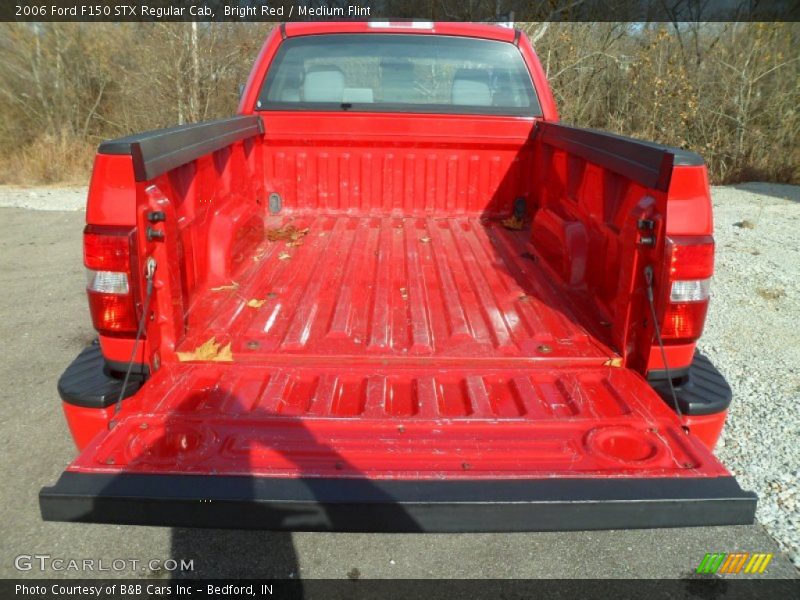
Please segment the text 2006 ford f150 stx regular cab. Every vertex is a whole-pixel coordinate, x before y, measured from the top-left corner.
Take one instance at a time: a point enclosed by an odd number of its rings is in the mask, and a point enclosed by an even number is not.
[[[84,244],[90,312],[100,340],[77,357],[58,383],[64,411],[80,453],[54,486],[42,489],[39,506],[46,520],[182,526],[349,531],[512,531],[740,524],[753,522],[756,496],[743,490],[712,453],[732,395],[722,376],[694,349],[706,317],[714,253],[711,206],[704,162],[691,152],[561,124],[542,68],[526,36],[515,30],[476,24],[384,23],[293,23],[275,29],[262,47],[234,117],[134,135],[100,144],[89,189]]]

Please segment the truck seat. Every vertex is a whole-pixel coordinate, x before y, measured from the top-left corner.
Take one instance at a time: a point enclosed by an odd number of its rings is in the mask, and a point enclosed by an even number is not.
[[[459,69],[454,76],[451,92],[452,105],[487,106],[491,106],[492,102],[492,96],[488,73],[475,69]]]
[[[341,69],[333,65],[316,65],[309,68],[305,76],[302,89],[302,97],[304,101],[311,102],[337,102],[341,104],[345,87],[345,79],[344,74]]]

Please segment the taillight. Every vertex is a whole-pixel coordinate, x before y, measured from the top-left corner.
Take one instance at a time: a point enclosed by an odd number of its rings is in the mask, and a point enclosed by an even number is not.
[[[677,281],[672,282],[670,294],[670,303],[700,302],[708,299],[710,290],[710,278],[708,279]]]
[[[670,260],[667,273],[669,294],[662,324],[662,337],[665,342],[680,343],[688,343],[699,339],[702,333],[707,313],[710,290],[710,283],[714,265],[714,242],[711,236],[683,237],[669,238],[666,249]]]
[[[93,324],[97,331],[106,335],[134,335],[137,328],[136,308],[132,287],[135,283],[132,279],[132,258],[135,254],[132,250],[134,244],[133,229],[124,227],[99,226],[87,225],[84,231],[84,263],[87,269],[87,292]]]

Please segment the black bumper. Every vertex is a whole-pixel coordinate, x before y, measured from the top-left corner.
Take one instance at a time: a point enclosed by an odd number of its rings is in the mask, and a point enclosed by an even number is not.
[[[494,532],[586,530],[753,524],[757,496],[740,488],[733,477],[695,478],[438,481],[373,481],[362,479],[287,479],[234,476],[125,474],[114,475],[65,472],[54,486],[40,490],[40,508],[44,521],[57,521],[192,527],[304,531],[393,532]]]
[[[681,413],[686,416],[695,416],[717,414],[728,409],[732,399],[732,390],[724,377],[707,357],[696,350],[692,364],[688,369],[678,373],[671,373],[674,378],[674,387]],[[647,375],[654,390],[665,400],[669,406],[674,406],[668,381],[666,380],[664,371],[658,371]]]
[[[127,365],[109,365],[102,353],[99,343],[95,341],[78,355],[59,378],[58,387],[59,396],[63,401],[76,406],[91,408],[105,408],[112,405],[119,399],[123,384],[124,375]],[[141,386],[148,373],[146,366],[136,364],[133,369],[129,380],[122,397],[126,398],[134,394]],[[112,373],[112,366],[124,373]]]

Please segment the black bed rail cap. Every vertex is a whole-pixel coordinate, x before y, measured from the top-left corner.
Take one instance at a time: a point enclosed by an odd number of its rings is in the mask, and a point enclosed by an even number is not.
[[[134,172],[136,181],[146,181],[173,168],[187,163],[238,141],[262,134],[264,130],[261,117],[256,115],[245,116],[241,115],[228,118],[149,131],[102,142],[97,153],[115,155],[130,155],[133,160]]]
[[[694,152],[653,142],[645,141],[600,130],[573,126],[560,123],[543,122],[537,126],[535,135],[540,136],[545,143],[567,151],[625,176],[648,187],[665,191],[668,187],[672,168],[676,166],[701,166],[705,164],[704,159]]]

